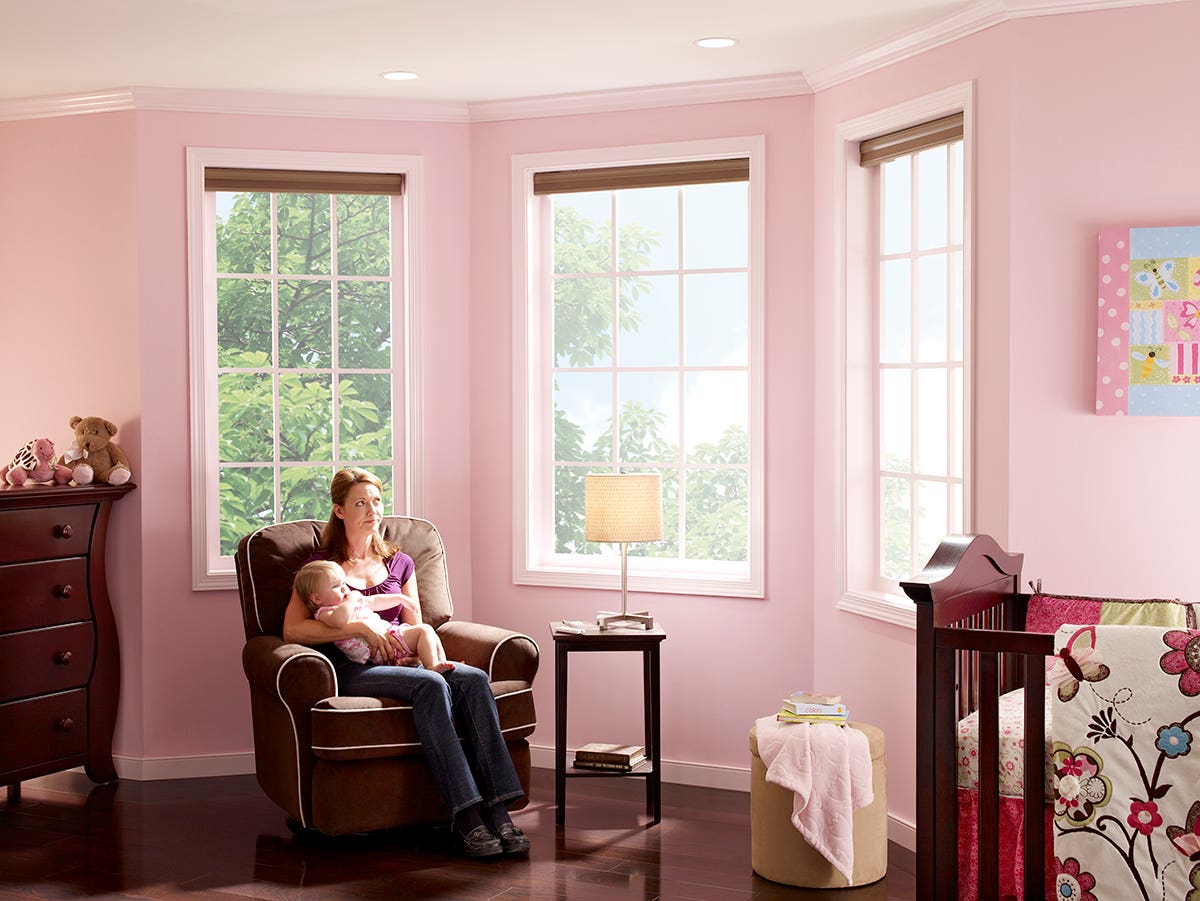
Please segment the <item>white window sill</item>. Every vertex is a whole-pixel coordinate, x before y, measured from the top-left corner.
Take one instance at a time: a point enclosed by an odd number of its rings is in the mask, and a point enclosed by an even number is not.
[[[751,577],[744,572],[667,574],[663,573],[648,574],[634,572],[644,561],[640,558],[630,560],[627,580],[629,592],[691,595],[702,596],[763,598],[764,594],[761,585],[756,585]],[[516,569],[513,579],[515,584],[557,587],[620,590],[620,569],[580,569],[577,565],[570,568],[544,564]]]
[[[916,607],[914,602],[906,596],[880,592],[846,591],[837,602],[837,609],[880,621],[885,622],[915,630],[916,625],[915,618]]]

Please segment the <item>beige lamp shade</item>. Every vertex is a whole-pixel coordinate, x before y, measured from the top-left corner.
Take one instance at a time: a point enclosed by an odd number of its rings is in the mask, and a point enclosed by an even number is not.
[[[623,474],[589,474],[585,476],[585,538],[590,541],[620,543],[662,540],[663,534],[661,480],[658,474],[627,473]]]

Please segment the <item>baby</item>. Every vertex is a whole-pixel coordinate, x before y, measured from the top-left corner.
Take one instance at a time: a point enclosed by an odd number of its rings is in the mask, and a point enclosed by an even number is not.
[[[385,621],[370,604],[374,601],[394,608],[394,596],[365,597],[345,584],[345,573],[338,564],[328,561],[312,561],[301,568],[295,579],[294,588],[298,596],[304,599],[316,620],[335,628],[342,628],[351,622],[363,622],[380,635],[393,634],[402,646],[399,656],[417,656],[426,669],[441,673],[453,670],[456,666],[447,660],[441,641],[432,627],[426,624],[396,624]],[[337,640],[333,643],[352,661],[358,663],[392,664],[392,660],[382,660],[377,652],[373,657],[366,639],[357,636]]]

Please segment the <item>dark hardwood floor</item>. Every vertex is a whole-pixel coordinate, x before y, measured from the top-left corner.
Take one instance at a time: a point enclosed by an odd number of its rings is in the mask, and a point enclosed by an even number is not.
[[[62,773],[24,783],[18,804],[0,804],[0,899],[119,898],[160,899],[336,899],[353,898],[506,899],[698,899],[702,901],[793,899],[852,901],[915,900],[913,853],[892,844],[887,878],[873,885],[844,890],[812,891],[778,885],[753,874],[750,862],[749,794],[664,784],[662,824],[648,827],[640,780],[578,780],[569,781],[566,826],[555,828],[552,771],[534,770],[533,801],[513,818],[533,839],[529,856],[470,862],[453,852],[447,830],[424,828],[331,840],[294,837],[285,826],[283,814],[259,790],[253,776],[94,785],[80,773]]]

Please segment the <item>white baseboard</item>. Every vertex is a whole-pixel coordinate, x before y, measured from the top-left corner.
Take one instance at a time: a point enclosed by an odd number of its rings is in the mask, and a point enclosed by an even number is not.
[[[217,776],[255,774],[254,753],[248,753],[156,758],[141,758],[114,756],[114,762],[119,778],[135,781],[154,781],[170,779],[201,778]]]
[[[916,832],[915,825],[894,815],[889,812],[888,835],[889,840],[903,847],[916,854]]]

